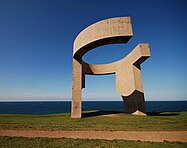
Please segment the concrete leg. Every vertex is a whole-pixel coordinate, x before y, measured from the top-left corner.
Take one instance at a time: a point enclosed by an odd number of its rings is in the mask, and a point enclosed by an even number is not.
[[[128,113],[136,115],[146,115],[146,108],[144,98],[144,93],[140,92],[136,90],[130,95],[128,96],[122,96],[124,103],[125,108],[125,112]]]
[[[74,59],[73,60],[73,76],[72,91],[72,98],[71,117],[74,118],[81,118],[82,101],[81,102],[82,94],[82,66],[79,62]]]

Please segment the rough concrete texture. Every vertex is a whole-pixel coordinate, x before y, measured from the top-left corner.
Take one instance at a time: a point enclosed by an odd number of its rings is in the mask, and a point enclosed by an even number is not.
[[[144,43],[138,44],[127,56],[120,60],[112,63],[106,64],[89,64],[83,61],[82,58],[85,53],[92,49],[103,45],[110,44],[123,43],[127,43],[133,35],[131,21],[130,17],[120,17],[116,18],[113,18],[100,21],[88,27],[81,32],[76,38],[74,42],[73,57],[73,68],[72,91],[72,103],[71,118],[81,118],[81,108],[82,88],[85,88],[85,74],[92,75],[116,74],[116,89],[121,95],[124,101],[126,113],[131,113],[137,115],[145,115],[146,111],[143,88],[140,64],[148,58],[150,57],[150,52],[148,44]]]

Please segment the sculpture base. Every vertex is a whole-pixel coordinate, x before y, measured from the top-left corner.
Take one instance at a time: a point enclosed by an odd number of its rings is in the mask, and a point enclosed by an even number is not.
[[[71,118],[81,118],[81,101],[72,101],[72,105]]]
[[[123,100],[124,100],[125,112],[130,114],[137,115],[146,115],[146,110],[144,98],[144,93],[143,93],[139,91],[135,90],[131,95],[127,96],[122,96]]]
[[[147,116],[146,114],[138,110],[136,112],[132,113],[132,115],[136,115]]]

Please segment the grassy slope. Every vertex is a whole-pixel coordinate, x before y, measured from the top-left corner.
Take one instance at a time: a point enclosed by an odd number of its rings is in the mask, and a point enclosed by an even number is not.
[[[3,148],[18,147],[16,148],[24,147],[31,148],[48,147],[52,148],[53,147],[77,147],[81,148],[94,147],[102,148],[103,147],[112,148],[119,147],[144,148],[154,147],[161,148],[171,148],[169,147],[176,148],[185,148],[187,147],[187,143],[173,142],[158,142],[160,143],[154,142],[145,142],[135,141],[115,140],[110,141],[108,140],[96,140],[80,139],[58,138],[60,139],[46,138],[31,138],[11,137],[0,137],[0,147]]]
[[[165,131],[174,130],[187,130],[187,112],[182,112],[180,113],[165,113],[159,114],[152,116],[153,115],[147,116],[135,116],[124,114],[120,114],[114,117],[94,116],[86,118],[78,119],[72,119],[70,118],[70,114],[36,115],[11,115],[1,114],[0,117],[0,129],[10,129],[19,130],[24,129],[29,130],[27,129],[48,130],[119,130],[128,131],[132,130],[145,131],[157,131],[161,130]]]

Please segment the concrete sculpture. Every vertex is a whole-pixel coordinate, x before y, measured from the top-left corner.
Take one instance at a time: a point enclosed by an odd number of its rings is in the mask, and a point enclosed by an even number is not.
[[[82,104],[81,100],[82,98],[82,88],[85,88],[85,74],[93,75],[116,74],[116,89],[121,95],[124,101],[125,107],[126,112],[139,115],[146,115],[146,110],[144,98],[144,94],[142,80],[140,64],[145,60],[150,57],[150,52],[148,44],[142,43],[137,45],[127,56],[120,60],[112,63],[106,64],[89,64],[83,61],[82,58],[85,53],[92,49],[103,45],[110,44],[123,43],[127,43],[133,35],[131,21],[130,17],[118,17],[116,18],[106,19],[93,24],[85,29],[81,32],[79,34],[76,38],[74,42],[73,55],[73,64],[72,95],[72,99],[71,118],[81,118],[81,114]]]

